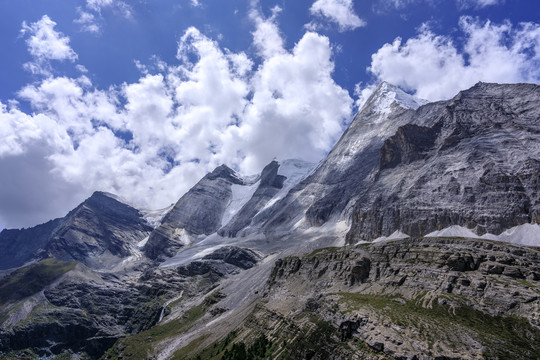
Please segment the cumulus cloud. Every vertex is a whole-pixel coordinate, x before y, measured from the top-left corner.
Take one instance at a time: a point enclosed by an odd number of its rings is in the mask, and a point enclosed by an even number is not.
[[[393,10],[403,10],[408,6],[413,4],[417,4],[424,3],[431,6],[435,6],[445,0],[379,0],[374,6],[374,10],[383,12]],[[478,9],[484,8],[488,6],[503,4],[505,0],[455,0],[457,7],[462,10],[473,8]]]
[[[0,199],[7,199],[0,207],[0,227],[29,226],[65,214],[74,204],[70,199],[80,201],[94,190],[104,190],[118,194],[138,205],[151,208],[164,207],[175,201],[206,173],[223,162],[245,173],[255,173],[274,158],[299,157],[316,162],[328,151],[341,133],[343,124],[349,119],[353,102],[348,93],[333,81],[332,47],[328,38],[308,31],[291,49],[286,48],[276,20],[279,9],[275,8],[271,17],[266,18],[256,11],[250,15],[254,24],[253,43],[259,57],[257,67],[246,53],[229,51],[194,27],[187,29],[178,41],[177,63],[169,64],[160,61],[154,66],[139,65],[144,71],[138,81],[123,84],[107,89],[97,89],[82,70],[79,77],[49,76],[23,87],[18,93],[18,99],[31,106],[32,114],[22,111],[16,100],[0,104],[0,136],[5,140],[0,146],[1,182],[9,173],[12,180],[30,176],[23,168],[30,163],[34,170],[33,179],[40,179],[35,191],[26,191],[27,181],[20,187],[0,187]],[[26,208],[26,213],[16,212],[6,215],[14,199],[26,204],[36,201],[46,205]]]
[[[257,10],[253,9],[250,12],[250,17],[255,24],[255,31],[252,33],[253,37],[253,42],[260,55],[265,58],[268,58],[285,53],[283,36],[280,33],[276,20],[277,16],[282,9],[277,6],[273,8],[272,16],[266,20]]]
[[[535,23],[521,23],[515,26],[508,21],[498,24],[488,21],[484,22],[472,17],[464,16],[459,20],[459,27],[464,40],[462,46],[458,46],[449,36],[437,35],[426,26],[422,27],[417,36],[404,41],[400,38],[384,45],[373,55],[371,65],[368,70],[375,76],[377,82],[385,80],[412,92],[418,96],[430,100],[436,100],[448,98],[480,81],[505,83],[520,82],[540,83],[540,25]],[[362,93],[361,88],[357,93]]]
[[[37,74],[50,74],[50,60],[61,61],[75,61],[78,57],[69,44],[70,39],[62,33],[55,30],[56,22],[52,21],[46,14],[39,21],[28,24],[23,21],[21,32],[22,36],[26,37],[26,42],[29,52],[35,60],[24,64],[24,67],[31,72]]]
[[[77,10],[79,14],[79,18],[75,19],[74,22],[80,25],[82,31],[98,34],[101,30],[101,26],[103,21],[102,12],[106,10],[109,10],[119,15],[124,18],[129,19],[133,18],[133,8],[125,2],[120,0],[87,0],[84,8],[79,7]]]
[[[504,3],[505,0],[457,0],[457,2],[458,6],[462,9],[473,8],[483,8],[488,6],[497,5]]]
[[[366,22],[358,17],[353,8],[353,4],[352,0],[316,0],[310,8],[310,12],[312,15],[326,19],[337,24],[340,31],[354,30],[359,27],[365,26]],[[317,29],[320,25],[315,22],[311,22],[306,26],[311,29]]]
[[[81,30],[84,31],[93,33],[97,33],[100,31],[100,27],[98,24],[96,16],[90,12],[85,11],[80,8],[78,8],[79,18],[73,21],[81,26]]]
[[[108,8],[119,13],[126,18],[131,18],[133,9],[126,2],[119,0],[87,0],[86,4],[87,8],[93,11],[100,13],[104,9]]]
[[[401,10],[412,4],[424,2],[428,4],[433,4],[436,2],[442,0],[378,0],[373,6],[374,10],[378,12],[383,12],[393,10]],[[462,1],[458,0],[456,1]]]

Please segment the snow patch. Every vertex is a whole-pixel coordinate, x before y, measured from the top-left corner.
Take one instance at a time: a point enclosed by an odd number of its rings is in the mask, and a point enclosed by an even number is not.
[[[540,246],[540,225],[527,223],[527,224],[520,225],[509,229],[500,234],[501,235],[496,236],[498,241],[507,242],[515,244],[530,246]]]
[[[228,224],[231,220],[242,208],[252,197],[254,193],[257,189],[259,185],[260,181],[256,181],[256,182],[249,185],[241,185],[233,184],[231,187],[232,192],[232,196],[231,200],[224,213],[222,218],[221,225],[224,226]],[[244,181],[249,178],[245,177]]]
[[[470,230],[461,226],[457,225],[453,225],[449,227],[441,230],[431,232],[423,237],[453,237],[474,238],[481,238]]]
[[[372,110],[379,113],[387,115],[392,112],[391,104],[396,104],[403,108],[416,110],[421,106],[428,103],[429,101],[421,99],[407,93],[393,85],[383,82],[374,93],[375,97],[369,104]]]
[[[176,228],[173,233],[173,236],[177,239],[185,246],[189,246],[192,242],[192,240],[189,234],[185,229],[181,228]]]
[[[174,206],[174,204],[172,204],[166,208],[154,210],[142,209],[139,210],[142,215],[143,215],[143,219],[151,226],[155,228],[160,225],[163,218]]]
[[[374,243],[381,242],[396,240],[402,240],[410,237],[406,234],[398,230],[397,230],[390,235],[386,237],[384,236],[382,236],[373,240]],[[362,243],[366,243],[364,242],[359,242]]]
[[[336,221],[338,220],[333,220],[325,223],[321,226],[312,226],[304,230],[305,229],[298,228],[299,234],[306,237],[306,242],[314,242],[318,240],[322,237],[327,237],[331,236],[340,240],[335,243],[330,245],[335,246],[345,246],[345,239],[346,235],[350,229],[350,223],[345,220]]]
[[[287,195],[291,188],[310,175],[315,168],[317,164],[312,163],[297,159],[288,159],[279,163],[280,165],[277,174],[286,177],[282,188],[276,194],[264,207],[261,211],[271,207],[272,206]]]
[[[141,249],[142,248],[145,246],[149,238],[149,236],[146,237],[142,240],[137,243],[137,248]]]
[[[480,236],[470,230],[460,226],[454,225],[444,229],[427,234],[425,237],[463,237],[499,241],[518,245],[533,246],[540,246],[540,225],[527,223],[510,228],[498,235],[488,233]]]
[[[198,252],[192,256],[191,256],[190,260],[195,260],[200,259],[207,255],[208,255],[221,248],[227,245],[222,244],[224,245],[218,245],[210,247]]]

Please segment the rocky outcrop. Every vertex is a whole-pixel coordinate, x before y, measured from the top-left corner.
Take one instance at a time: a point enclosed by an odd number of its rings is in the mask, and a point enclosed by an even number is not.
[[[136,244],[150,234],[152,227],[148,225],[142,214],[138,210],[109,194],[101,192],[96,192],[63,218],[54,220],[32,228],[17,230],[3,230],[0,236],[0,269],[23,266],[27,261],[53,257],[67,261],[78,261],[94,268],[111,268],[124,258],[132,255],[132,250]]]
[[[439,131],[441,127],[437,126],[432,128],[419,126],[412,124],[408,124],[399,128],[395,135],[392,136],[384,142],[379,152],[379,169],[382,170],[396,167],[400,164],[406,164],[423,159],[433,147]]]
[[[150,259],[163,259],[175,255],[177,251],[186,244],[182,237],[184,230],[191,234],[198,235],[215,233],[221,226],[221,220],[232,195],[231,185],[235,184],[241,185],[245,182],[231,169],[224,165],[221,165],[202,179],[180,199],[169,213],[163,218],[161,223],[152,233],[144,248],[144,252]]]
[[[29,290],[21,296],[10,297],[0,310],[0,319],[7,319],[1,324],[0,337],[0,354],[29,348],[40,357],[44,357],[59,354],[66,350],[87,355],[91,358],[98,358],[119,338],[130,332],[142,330],[156,324],[161,310],[161,305],[153,294],[131,279],[124,279],[106,274],[96,273],[82,264],[64,263],[51,259],[42,265],[34,265],[18,270],[8,277],[5,281],[22,271],[32,273],[31,277],[23,277],[18,280],[18,287]],[[62,275],[63,268],[64,277],[57,281],[44,281],[53,274]],[[142,307],[146,307],[144,313],[137,310]],[[36,287],[37,280],[41,284],[40,288]],[[163,294],[167,294],[166,290],[162,290]],[[157,304],[152,308],[149,304]]]
[[[255,215],[257,215],[261,210],[276,194],[283,186],[285,179],[283,175],[278,175],[279,164],[277,161],[273,161],[262,170],[259,185],[251,198],[230,221],[226,226],[219,230],[219,235],[230,237],[235,237],[239,231],[247,227],[252,221]]]
[[[220,278],[237,273],[241,270],[246,270],[253,267],[262,258],[250,249],[241,248],[233,246],[225,246],[205,256],[201,259],[189,262],[188,264],[182,265],[177,268],[177,272],[182,275],[190,277],[200,275],[207,275],[216,281]]]
[[[44,250],[49,256],[70,261],[79,261],[93,268],[109,268],[117,265],[120,260],[131,255],[138,242],[150,234],[152,228],[147,224],[142,215],[138,210],[124,203],[105,193],[95,192],[92,196],[68,214],[63,220],[61,225],[54,230]]]
[[[262,257],[250,249],[245,248],[241,248],[234,246],[225,246],[204,257],[203,256],[203,260],[220,260],[228,264],[235,266],[244,270],[248,269],[254,266]]]
[[[363,182],[373,169],[378,167],[378,155],[381,147],[386,139],[396,133],[399,127],[410,123],[414,110],[424,102],[409,95],[397,88],[387,83],[382,83],[368,100],[365,106],[355,117],[341,138],[332,150],[312,174],[293,188],[285,198],[274,206],[264,222],[264,231],[268,235],[285,228],[290,228],[294,225],[293,221],[298,221],[298,215],[305,215],[311,225],[318,226],[323,224],[331,218],[341,217],[354,202],[363,191]]]
[[[62,220],[56,219],[43,224],[27,229],[3,229],[0,233],[0,270],[19,267],[30,261],[39,257],[39,250],[43,249],[49,240],[53,231],[58,227]]]
[[[205,294],[227,275],[240,271],[239,267],[217,259],[194,262],[189,266],[172,269],[149,268],[141,272],[124,274],[118,273],[96,272],[81,264],[67,263],[48,258],[42,265],[23,268],[0,280],[0,354],[0,358],[18,358],[17,353],[27,351],[34,357],[47,357],[68,353],[75,353],[85,358],[98,359],[119,339],[131,334],[137,334],[154,326],[170,312],[170,302],[183,296],[188,299],[194,299]],[[211,265],[201,271],[183,271],[188,268],[193,269],[202,263]],[[224,271],[217,275],[215,268]],[[12,290],[14,286],[19,290],[15,294]]]
[[[489,357],[514,358],[529,358],[540,353],[540,303],[538,294],[540,266],[540,253],[537,249],[523,248],[501,243],[468,239],[413,239],[362,245],[354,247],[321,249],[302,257],[290,257],[277,261],[271,274],[265,296],[265,306],[286,315],[313,309],[340,332],[340,340],[346,342],[353,338],[363,340],[374,350],[396,359],[439,359],[468,359]],[[525,336],[525,340],[518,345],[513,339]]]
[[[400,127],[394,135],[385,140],[379,151],[378,164],[359,186],[363,190],[352,213],[352,226],[347,239],[352,244],[360,240],[372,240],[380,236],[387,236],[397,230],[412,236],[421,236],[452,225],[465,226],[480,235],[487,233],[499,234],[506,229],[526,223],[537,223],[540,209],[538,176],[540,151],[537,140],[540,133],[540,87],[526,84],[504,85],[478,83],[475,87],[461,92],[452,100],[423,106],[412,115],[409,124]]]

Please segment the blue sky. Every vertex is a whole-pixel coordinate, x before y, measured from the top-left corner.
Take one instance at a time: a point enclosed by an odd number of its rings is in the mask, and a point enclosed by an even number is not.
[[[117,193],[140,207],[160,208],[174,202],[207,172],[223,162],[245,174],[258,172],[269,160],[297,157],[317,163],[330,149],[377,83],[386,80],[426,100],[446,99],[479,81],[540,83],[540,6],[535,1],[489,0],[286,0],[275,1],[205,0],[76,0],[0,0],[0,137],[0,227],[29,226],[62,215],[97,189]]]

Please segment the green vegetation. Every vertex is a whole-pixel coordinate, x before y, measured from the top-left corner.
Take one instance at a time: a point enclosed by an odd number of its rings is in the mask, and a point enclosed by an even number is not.
[[[389,318],[398,326],[410,328],[416,328],[431,348],[436,341],[441,341],[451,347],[462,345],[460,336],[467,335],[482,343],[486,349],[484,355],[489,358],[511,359],[540,358],[540,330],[531,326],[526,319],[513,316],[491,316],[467,306],[457,297],[451,299],[459,306],[440,305],[436,298],[428,308],[421,306],[422,299],[412,301],[401,299],[397,302],[395,298],[385,296],[354,293],[338,293],[341,303],[346,305],[347,309],[371,308],[376,312]]]
[[[294,338],[284,342],[283,348],[279,355],[278,359],[282,360],[291,359],[302,359],[311,358],[316,355],[320,358],[325,359],[329,358],[335,348],[339,346],[337,329],[313,314],[309,316],[311,327],[308,327],[299,332]]]
[[[258,305],[243,323],[250,324],[246,327],[242,326],[225,337],[212,343],[206,341],[211,334],[204,334],[193,340],[174,354],[173,359],[181,360],[241,360],[245,359],[260,360],[278,359],[282,360],[295,359],[326,359],[337,353],[346,358],[350,357],[354,354],[358,358],[375,355],[374,351],[357,339],[353,339],[342,342],[339,330],[314,313],[305,313],[298,315],[295,319],[285,318],[276,322],[275,313],[269,312],[263,305]],[[380,359],[387,359],[386,355],[377,353],[376,356]],[[271,324],[265,324],[263,319],[272,319]]]
[[[322,359],[330,358],[333,353],[342,347],[346,347],[347,351],[352,354],[359,350],[363,353],[368,352],[363,343],[355,344],[340,343],[338,331],[330,324],[315,315],[302,315],[298,322],[305,324],[300,328],[282,328],[278,325],[279,330],[275,329],[268,335],[256,332],[259,330],[247,329],[240,335],[238,330],[229,333],[225,339],[216,342],[202,349],[193,351],[202,342],[198,339],[176,352],[174,359],[207,360],[237,360],[304,359],[313,357]],[[242,341],[234,341],[241,336]],[[249,339],[255,339],[252,343]]]
[[[233,340],[237,337],[237,331],[232,331],[222,340],[216,342],[205,348],[201,349],[201,344],[209,335],[204,335],[194,340],[184,347],[176,351],[172,359],[179,360],[189,359],[200,360],[220,360],[226,350],[230,348]],[[196,354],[196,356],[191,358],[188,356],[191,354]]]
[[[66,273],[73,269],[77,263],[75,262],[67,262],[52,258],[49,258],[16,270],[0,280],[0,304],[4,304],[10,301],[16,301],[32,295],[42,290]]]
[[[313,251],[306,256],[309,257],[307,258],[316,256],[320,254],[325,254],[336,253],[343,250],[343,248],[339,247],[327,247],[325,248],[320,248]]]
[[[187,310],[180,319],[161,324],[156,325],[149,329],[140,333],[118,340],[113,347],[106,352],[102,359],[106,359],[115,360],[121,357],[132,359],[147,359],[152,352],[155,344],[161,341],[181,334],[185,332],[198,320],[203,317],[210,307],[218,302],[223,296],[218,290],[204,299],[202,303]]]
[[[232,345],[231,349],[225,350],[225,351],[221,359],[224,360],[255,360],[270,359],[270,355],[269,350],[271,350],[272,345],[271,341],[267,339],[265,335],[260,335],[256,340],[251,346],[247,347],[245,343],[243,342],[236,343]]]

